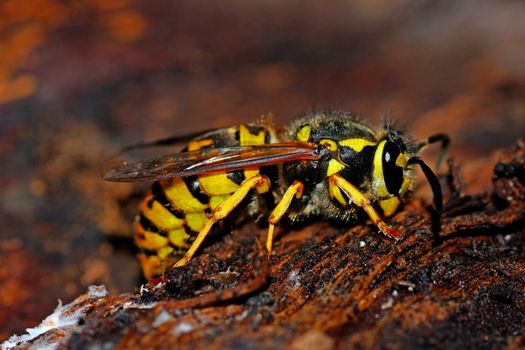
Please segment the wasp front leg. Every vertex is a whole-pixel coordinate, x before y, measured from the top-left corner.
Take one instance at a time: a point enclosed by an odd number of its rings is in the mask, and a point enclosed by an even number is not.
[[[174,267],[180,267],[185,265],[189,262],[204,240],[215,223],[220,220],[228,216],[243,200],[253,188],[257,188],[260,194],[269,190],[270,182],[266,176],[262,175],[256,175],[256,176],[246,179],[234,193],[213,210],[208,219],[208,220],[200,231],[194,242],[182,258],[174,264]]]
[[[363,195],[359,189],[339,175],[335,174],[329,177],[331,184],[336,186],[342,190],[350,199],[352,203],[364,209],[367,214],[372,221],[379,229],[382,232],[389,237],[396,239],[396,240],[400,238],[401,234],[399,230],[394,229],[387,225],[380,216],[375,210],[368,199]]]

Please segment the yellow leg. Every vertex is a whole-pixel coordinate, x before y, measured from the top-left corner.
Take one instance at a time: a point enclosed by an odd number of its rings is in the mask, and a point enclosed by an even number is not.
[[[267,240],[266,245],[269,255],[271,254],[273,242],[273,235],[275,226],[280,220],[286,212],[290,205],[294,197],[299,198],[302,196],[304,188],[303,184],[299,181],[296,180],[286,191],[282,198],[272,212],[269,217],[269,226]]]
[[[355,205],[363,208],[370,218],[379,229],[386,235],[390,237],[395,239],[399,239],[401,235],[401,232],[390,227],[386,224],[375,210],[368,199],[360,192],[358,188],[353,185],[338,174],[331,175],[328,180],[343,190]]]
[[[189,262],[202,243],[209,232],[213,224],[229,215],[233,209],[235,209],[243,199],[244,199],[251,189],[255,187],[264,189],[269,188],[269,181],[267,177],[263,175],[257,175],[251,178],[246,179],[234,193],[218,206],[214,209],[205,225],[200,231],[194,242],[182,258],[175,263],[174,267],[181,267]]]

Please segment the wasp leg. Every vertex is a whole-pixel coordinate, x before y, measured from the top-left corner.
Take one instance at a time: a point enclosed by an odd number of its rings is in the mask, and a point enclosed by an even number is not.
[[[263,175],[256,175],[256,176],[246,179],[234,193],[212,211],[208,220],[204,226],[200,231],[194,242],[182,258],[174,264],[174,267],[181,267],[189,262],[202,243],[209,232],[213,224],[229,215],[233,209],[235,209],[239,204],[244,199],[251,189],[258,188],[259,192],[268,191],[270,183],[267,177]]]
[[[430,144],[438,142],[441,142],[441,145],[438,157],[436,163],[436,169],[438,169],[443,160],[448,149],[450,143],[450,139],[447,134],[439,133],[441,134],[436,134],[429,137],[418,142],[416,146],[418,152],[420,151]]]
[[[281,219],[288,209],[294,197],[298,199],[303,195],[304,185],[299,181],[297,180],[287,189],[282,198],[274,209],[271,213],[268,220],[269,222],[268,236],[267,237],[266,246],[268,251],[268,255],[270,255],[272,251],[273,239],[273,235],[275,226]]]
[[[358,188],[353,185],[338,174],[335,174],[329,177],[329,181],[333,184],[340,188],[350,199],[354,204],[362,208],[363,208],[375,225],[379,228],[381,232],[390,237],[395,239],[399,239],[401,235],[401,232],[390,227],[386,224],[375,210],[368,199],[360,192]]]

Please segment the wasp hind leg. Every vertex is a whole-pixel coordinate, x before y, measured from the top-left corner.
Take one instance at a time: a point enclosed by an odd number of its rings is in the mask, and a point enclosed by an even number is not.
[[[257,175],[245,180],[235,192],[212,211],[208,220],[203,227],[190,247],[186,252],[183,257],[174,264],[174,267],[180,267],[185,265],[189,262],[204,240],[215,223],[220,220],[228,216],[242,201],[253,188],[257,188],[260,194],[269,190],[270,183],[267,177],[263,175]]]
[[[269,224],[268,233],[266,244],[266,247],[268,251],[268,255],[271,255],[273,242],[273,235],[275,226],[281,219],[288,209],[294,197],[298,199],[302,197],[304,186],[301,182],[296,180],[286,191],[282,198],[274,209],[270,215],[268,220]]]
[[[335,174],[329,177],[329,181],[333,184],[340,188],[350,199],[352,203],[364,209],[368,216],[379,229],[382,232],[389,237],[393,238],[397,240],[401,237],[401,231],[394,229],[387,225],[373,207],[370,202],[359,190],[359,189],[339,175]]]

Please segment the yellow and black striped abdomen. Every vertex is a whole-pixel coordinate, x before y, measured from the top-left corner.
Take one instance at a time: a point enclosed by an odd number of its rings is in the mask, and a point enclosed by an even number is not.
[[[210,213],[227,198],[238,189],[243,181],[258,174],[258,168],[204,175],[192,176],[181,178],[175,178],[169,181],[154,183],[151,189],[142,203],[140,212],[136,225],[135,241],[141,252],[139,256],[145,276],[149,279],[159,276],[182,257],[206,222]],[[188,143],[188,150],[192,151],[207,147],[245,146],[267,143],[270,138],[270,131],[260,126],[242,126],[226,129],[208,138],[197,139]]]

